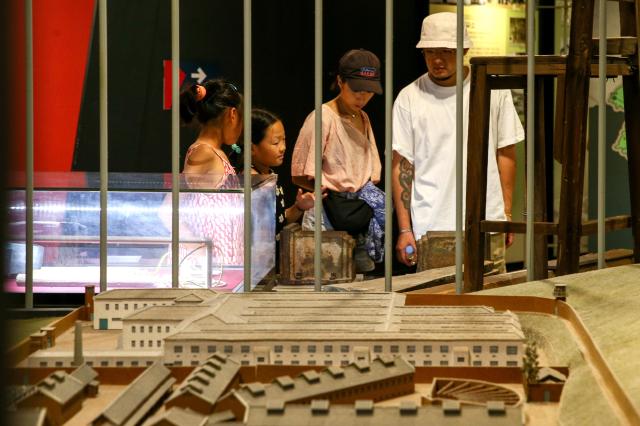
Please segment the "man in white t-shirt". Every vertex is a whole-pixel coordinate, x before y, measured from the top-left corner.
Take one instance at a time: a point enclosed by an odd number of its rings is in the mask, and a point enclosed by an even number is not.
[[[398,259],[407,265],[415,264],[415,260],[409,259],[406,253],[406,247],[411,245],[416,253],[416,242],[429,231],[455,231],[456,166],[456,15],[452,13],[438,13],[426,17],[423,22],[420,40],[416,47],[422,49],[428,71],[401,91],[393,106],[393,195],[400,231],[396,249]],[[515,144],[524,139],[524,131],[514,107],[510,90],[495,90],[491,91],[486,219],[491,220],[511,220],[512,195],[516,169]],[[464,66],[463,125],[463,161],[466,166],[466,149],[469,109],[470,69]],[[472,44],[465,27],[463,45],[465,55]],[[507,247],[513,242],[513,234],[506,234]],[[466,186],[466,169],[463,173],[463,187]]]

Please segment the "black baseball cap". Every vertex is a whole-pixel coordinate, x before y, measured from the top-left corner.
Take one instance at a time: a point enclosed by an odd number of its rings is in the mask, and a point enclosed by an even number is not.
[[[380,81],[380,62],[377,56],[372,52],[362,49],[353,49],[344,54],[339,62],[339,74],[342,79],[348,81],[349,87],[354,91],[364,91],[379,94],[383,93],[382,87]]]

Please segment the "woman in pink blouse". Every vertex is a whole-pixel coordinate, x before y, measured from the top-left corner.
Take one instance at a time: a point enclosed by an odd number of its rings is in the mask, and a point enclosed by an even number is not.
[[[382,94],[382,87],[380,81],[380,62],[374,53],[361,49],[348,51],[340,60],[336,82],[339,92],[338,96],[322,105],[322,186],[339,197],[361,200],[371,208],[371,218],[360,231],[351,232],[358,242],[354,256],[357,270],[367,273],[375,268],[374,262],[382,262],[384,254],[384,193],[374,185],[380,181],[381,163],[370,121],[363,109],[375,94]],[[315,110],[307,117],[299,134],[293,153],[291,173],[293,182],[299,186],[313,191],[315,166],[314,136],[315,132]],[[323,229],[346,230],[329,208],[330,204],[324,202]],[[312,210],[308,210],[303,220],[303,228],[312,229],[315,221]]]

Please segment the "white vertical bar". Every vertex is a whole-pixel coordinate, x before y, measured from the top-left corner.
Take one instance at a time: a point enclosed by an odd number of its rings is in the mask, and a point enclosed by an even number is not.
[[[462,294],[463,290],[463,274],[462,270],[463,256],[463,242],[462,221],[463,199],[463,141],[464,135],[463,124],[464,116],[463,118],[464,106],[463,100],[464,66],[464,2],[460,1],[457,3],[456,66],[456,202],[455,225],[456,248],[455,252],[456,266],[456,294]]]
[[[597,235],[598,261],[598,269],[605,268],[605,253],[606,249],[605,245],[606,241],[605,236],[605,198],[606,176],[606,104],[605,100],[606,84],[606,79],[607,27],[606,23],[607,15],[607,0],[599,0],[599,24],[598,28],[599,40],[599,61],[598,66],[599,74],[598,87],[599,85],[598,102],[598,219]]]
[[[393,8],[394,4],[393,0],[386,0],[385,29],[386,29],[385,42],[385,245],[384,249],[385,257],[385,291],[388,292],[392,291],[392,258],[393,254],[392,239],[392,186],[392,118],[393,96]]]
[[[171,194],[172,202],[172,221],[171,264],[172,288],[179,288],[179,269],[180,265],[179,252],[179,243],[180,239],[179,230],[179,215],[180,177],[179,172],[180,168],[179,159],[180,132],[179,111],[180,103],[179,98],[180,46],[180,4],[179,0],[171,0],[171,30],[172,84],[172,107],[171,116],[172,136],[171,141],[172,163],[172,190]]]
[[[321,291],[321,279],[322,273],[321,269],[322,245],[322,196],[321,192],[322,176],[322,74],[323,44],[322,42],[323,30],[322,26],[323,0],[315,0],[315,31],[314,48],[315,56],[314,81],[315,93],[315,137],[314,141],[315,153],[315,165],[314,188],[315,200],[314,211],[315,219],[314,240],[315,244],[314,267],[314,286],[316,291]]]
[[[107,0],[99,0],[99,98],[100,146],[99,150],[100,154],[100,241],[100,292],[107,291],[107,273],[108,235],[107,208],[108,182],[108,68],[107,15]]]
[[[25,17],[26,65],[26,110],[25,171],[26,182],[25,183],[25,223],[26,227],[25,246],[25,272],[26,276],[25,287],[25,308],[29,309],[33,308],[33,191],[34,187],[33,183],[34,161],[34,140],[33,73],[33,24],[32,20],[33,12],[33,7],[32,0],[25,0]]]
[[[252,16],[252,4],[251,0],[244,0],[244,111],[244,145],[245,149],[244,154],[244,261],[244,292],[251,292],[251,236],[252,232],[251,211],[251,123],[252,95],[252,75],[251,71],[252,61],[252,34],[251,30]]]
[[[534,74],[535,70],[534,66],[535,42],[534,35],[535,1],[527,1],[527,71],[526,136],[526,186],[527,200],[526,211],[527,215],[526,220],[526,245],[525,243],[526,256],[527,280],[531,282],[534,278],[534,235],[533,231],[534,211],[534,191],[535,131],[534,114],[535,102]]]

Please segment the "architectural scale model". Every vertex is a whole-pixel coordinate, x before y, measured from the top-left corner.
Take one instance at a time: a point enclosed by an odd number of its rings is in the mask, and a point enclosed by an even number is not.
[[[516,392],[506,387],[497,384],[484,381],[467,379],[455,379],[435,378],[432,383],[430,398],[431,401],[441,401],[454,400],[473,405],[485,405],[491,401],[495,402],[499,401],[508,406],[516,406],[522,404],[522,396]]]
[[[205,301],[216,297],[217,292],[207,289],[182,289],[162,289],[158,291],[154,289],[125,289],[111,290],[100,294],[94,297],[94,328],[103,330],[110,329],[122,329],[122,319],[151,306],[164,306],[171,305],[189,308],[194,305],[200,304]],[[188,309],[183,311],[188,312]]]
[[[415,368],[400,356],[379,356],[371,362],[357,361],[345,367],[330,366],[319,370],[311,369],[294,376],[282,375],[267,383],[259,382],[241,383],[238,364],[224,356],[215,354],[201,366],[193,370],[177,387],[173,371],[157,363],[145,369],[90,421],[91,425],[125,426],[144,425],[204,425],[230,421],[254,425],[306,424],[306,419],[319,417],[318,424],[370,424],[375,413],[376,424],[396,424],[405,419],[412,425],[443,418],[453,425],[477,415],[489,424],[508,425],[522,424],[522,399],[514,392],[487,382],[445,379],[434,380],[433,389],[458,389],[458,394],[431,391],[435,396],[427,400],[399,400],[396,406],[375,406],[378,402],[415,394]],[[58,370],[37,384],[32,392],[16,404],[18,416],[46,420],[45,424],[62,425],[81,409],[84,395],[98,396],[97,373],[85,364],[70,374]]]
[[[488,425],[495,426],[520,425],[524,424],[522,409],[518,407],[507,407],[501,404],[491,404],[483,407],[462,405],[458,402],[452,402],[446,403],[441,406],[419,406],[414,403],[406,402],[397,407],[377,407],[371,400],[360,400],[351,405],[331,405],[325,400],[316,400],[307,405],[299,404],[275,405],[267,407],[260,407],[250,410],[244,424],[254,426],[268,425],[273,426],[300,424],[310,424],[322,426],[349,425],[401,425],[405,426],[432,425],[468,425],[481,426]]]
[[[249,410],[243,422],[237,424],[261,426],[266,425],[275,426],[279,425],[310,424],[321,426],[352,425],[369,425],[373,424],[388,425],[457,425],[469,423],[479,426],[489,425],[494,426],[520,425],[524,423],[521,407],[509,407],[499,403],[492,403],[485,406],[470,406],[452,402],[445,403],[441,406],[421,406],[409,401],[403,401],[396,407],[378,407],[370,400],[359,400],[351,404],[331,404],[328,400],[316,399],[307,404],[292,404],[274,403],[267,406],[257,406]],[[209,416],[205,416],[190,410],[173,408],[144,423],[144,426],[176,426],[225,424],[236,419],[229,410]]]
[[[175,289],[111,290],[94,297],[93,329],[83,331],[94,336],[118,333],[112,347],[92,348],[88,338],[83,358],[91,366],[146,366],[156,362],[176,366],[198,366],[215,353],[223,353],[241,365],[302,365],[345,366],[354,361],[370,361],[379,355],[403,355],[411,365],[430,366],[521,366],[524,345],[524,336],[517,316],[510,311],[498,312],[487,306],[404,306],[405,295],[396,293],[354,294],[275,293],[217,294],[209,290]],[[54,346],[34,352],[26,361],[29,366],[69,366],[73,359],[72,349]]]
[[[90,424],[93,426],[131,426],[139,424],[172,390],[172,388],[176,381],[173,377],[170,370],[160,364],[154,364],[137,377],[104,411]]]
[[[84,306],[66,317],[62,329],[59,322],[46,326],[23,342],[24,354],[17,363],[16,374],[28,374],[32,378],[12,379],[15,390],[12,407],[31,419],[43,418],[33,408],[45,408],[45,424],[145,425],[236,424],[291,424],[291,419],[313,419],[321,424],[364,424],[370,420],[408,424],[442,420],[452,424],[471,418],[490,424],[530,424],[530,404],[559,402],[570,371],[564,366],[549,368],[547,354],[543,351],[534,377],[523,380],[523,360],[536,343],[525,339],[519,317],[510,310],[521,312],[531,306],[542,312],[563,312],[565,302],[552,299],[454,297],[461,305],[452,307],[448,297],[394,293],[342,293],[284,292],[229,294],[199,289],[111,290],[96,296],[87,291]],[[73,375],[75,371],[95,371],[89,386],[70,402],[50,406],[43,401],[29,405],[18,403],[56,378]],[[542,408],[553,417],[555,408]],[[85,399],[92,392],[97,398]]]
[[[240,368],[238,363],[230,359],[225,355],[215,354],[201,365],[195,368],[192,372],[171,395],[167,400],[165,404],[166,408],[175,407],[189,408],[203,414],[207,415],[212,413],[219,398],[224,394],[239,386],[240,382],[239,372]]]
[[[6,418],[9,425],[49,426],[51,424],[47,419],[47,409],[42,407],[36,408],[27,408],[9,412]]]
[[[305,371],[297,377],[281,376],[268,385],[260,383],[250,383],[221,398],[216,405],[216,411],[231,410],[239,418],[245,418],[246,411],[254,407],[263,407],[278,402],[282,404],[295,403],[304,404],[320,398],[332,403],[352,403],[361,399],[377,401],[414,393],[414,368],[401,357],[391,357],[383,356],[370,363],[358,361],[344,368],[332,366],[320,372],[313,370]]]
[[[70,374],[63,371],[56,371],[43,380],[14,404],[18,409],[31,408],[46,408],[47,417],[52,425],[62,425],[81,409],[83,401],[86,397],[97,395],[99,383],[95,380],[98,375],[92,368],[86,365],[82,365]]]
[[[219,424],[223,424],[229,426],[235,421],[235,417],[232,412],[226,411],[207,416],[191,410],[173,407],[149,419],[142,426],[199,426]]]

